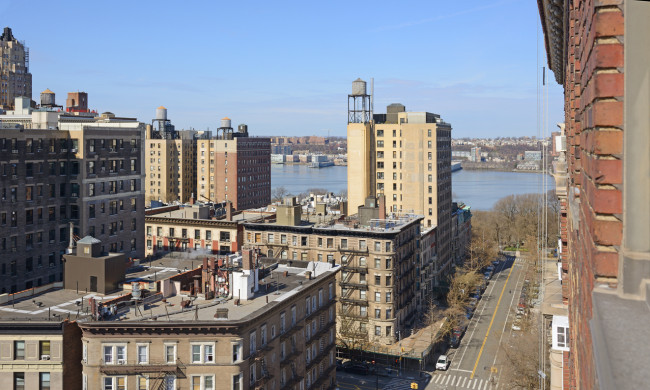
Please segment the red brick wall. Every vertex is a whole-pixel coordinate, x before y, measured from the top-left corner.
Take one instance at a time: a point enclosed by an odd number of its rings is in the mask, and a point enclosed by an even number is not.
[[[568,0],[567,61],[565,68],[565,116],[568,154],[569,186],[569,200],[573,195],[580,200],[568,205],[568,278],[567,282],[571,333],[571,352],[569,356],[568,375],[565,379],[565,388],[591,389],[595,387],[595,375],[592,344],[589,322],[592,316],[591,292],[595,283],[606,283],[615,286],[617,282],[618,254],[622,232],[622,192],[623,68],[623,25],[622,0]],[[579,220],[573,220],[571,215],[577,215]]]

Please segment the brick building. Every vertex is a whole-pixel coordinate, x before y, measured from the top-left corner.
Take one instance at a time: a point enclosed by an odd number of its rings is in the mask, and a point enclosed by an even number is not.
[[[62,280],[62,257],[70,241],[70,223],[75,237],[93,236],[103,241],[102,252],[122,252],[128,257],[141,258],[144,254],[144,195],[142,189],[142,157],[141,146],[143,126],[132,118],[115,118],[111,113],[100,116],[80,116],[48,111],[30,109],[22,114],[0,115],[0,239],[0,293],[14,292]]]
[[[66,321],[53,321],[39,320],[29,321],[9,320],[4,317],[0,323],[0,386],[7,389],[39,389],[62,390],[81,390],[81,360],[82,356],[81,345],[81,332],[76,322]]]
[[[230,119],[224,118],[215,138],[197,140],[196,153],[197,199],[206,200],[213,202],[231,201],[234,208],[240,210],[267,206],[271,200],[271,147],[269,138],[249,137],[247,125],[239,125],[237,133],[230,126]]]
[[[388,214],[382,213],[374,198],[369,198],[357,215],[338,222],[328,216],[303,220],[301,207],[290,198],[282,205],[277,206],[277,223],[245,223],[244,244],[256,247],[264,254],[284,259],[300,260],[311,259],[320,262],[340,264],[342,269],[338,276],[339,308],[338,332],[341,345],[351,349],[360,348],[370,343],[382,345],[391,344],[397,341],[400,333],[412,329],[417,317],[416,285],[419,280],[416,270],[418,266],[418,246],[422,217],[409,214]]]
[[[566,0],[562,1],[538,0],[539,8],[549,65],[558,83],[564,86],[565,102],[566,170],[559,178],[558,194],[561,201],[561,268],[563,297],[568,306],[570,349],[563,354],[564,388],[593,389],[633,389],[647,387],[650,376],[644,365],[650,358],[650,349],[645,346],[639,348],[639,341],[647,339],[647,325],[650,320],[647,285],[650,275],[650,119],[647,114],[650,103],[650,48],[648,37],[650,33],[650,3],[631,0]]]

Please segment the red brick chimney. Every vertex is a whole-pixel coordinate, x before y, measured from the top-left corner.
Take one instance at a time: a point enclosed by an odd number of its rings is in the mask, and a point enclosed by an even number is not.
[[[244,270],[249,270],[253,269],[253,250],[251,249],[242,249],[242,266]]]
[[[190,199],[190,204],[193,205],[195,204],[194,194],[192,192]]]
[[[227,201],[226,204],[226,220],[228,221],[232,221],[232,216],[233,210],[232,203],[231,201]]]
[[[386,200],[384,195],[380,194],[377,199],[377,203],[379,211],[379,219],[382,220],[386,219]]]

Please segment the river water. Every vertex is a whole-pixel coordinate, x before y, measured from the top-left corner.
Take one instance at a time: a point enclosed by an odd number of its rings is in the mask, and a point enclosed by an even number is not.
[[[549,176],[537,173],[504,172],[484,170],[462,170],[452,173],[452,200],[463,202],[475,210],[490,210],[499,199],[509,195],[532,193],[542,193],[544,177],[549,190],[554,189],[554,180]],[[323,188],[338,194],[347,189],[347,166],[335,166],[318,169],[310,168],[305,165],[293,165],[271,164],[272,188],[283,186],[291,194],[296,195],[306,192],[311,188]]]

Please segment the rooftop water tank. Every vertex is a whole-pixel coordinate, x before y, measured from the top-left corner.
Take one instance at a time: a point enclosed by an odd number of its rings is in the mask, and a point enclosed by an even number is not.
[[[167,109],[163,106],[161,106],[156,109],[156,120],[167,120]]]
[[[226,128],[231,128],[231,122],[230,118],[226,117],[225,117],[221,119],[221,126],[219,127]]]
[[[366,95],[366,82],[358,78],[358,79],[352,82],[352,95],[357,96]]]
[[[48,89],[44,90],[46,91],[41,92],[40,96],[41,106],[54,106],[55,104],[55,96],[54,92]]]

